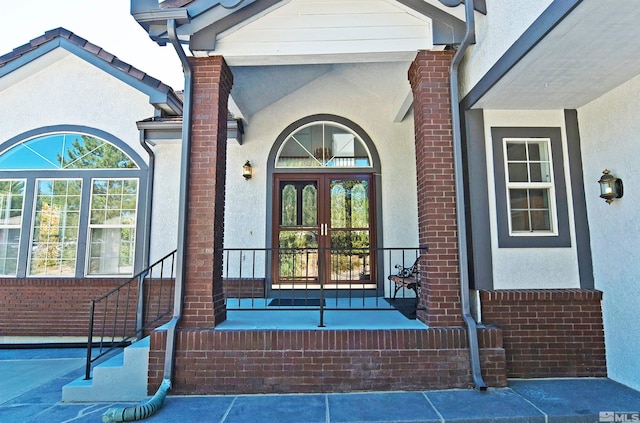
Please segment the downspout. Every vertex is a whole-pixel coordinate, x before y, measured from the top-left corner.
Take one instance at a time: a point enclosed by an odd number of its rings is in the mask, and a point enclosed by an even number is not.
[[[454,56],[450,66],[450,83],[452,118],[452,125],[455,187],[458,241],[458,251],[459,261],[462,316],[467,328],[472,376],[476,388],[482,391],[486,390],[487,386],[482,377],[478,342],[477,325],[470,312],[469,285],[465,207],[463,172],[461,126],[459,98],[459,66],[468,47],[475,42],[475,29],[474,0],[464,0],[465,6],[466,29],[464,38]],[[440,0],[448,6],[460,5],[461,0],[455,0],[452,5],[450,0]]]
[[[181,163],[178,234],[176,262],[176,274],[174,300],[174,310],[172,318],[165,326],[167,333],[163,380],[154,396],[145,403],[131,407],[109,409],[102,416],[103,423],[134,421],[141,420],[150,416],[160,409],[168,392],[171,388],[171,380],[174,366],[175,348],[175,333],[182,316],[184,282],[186,274],[184,259],[186,250],[187,214],[187,206],[189,178],[189,168],[191,129],[192,70],[185,53],[177,38],[175,19],[167,19],[167,26],[168,35],[181,61],[185,78],[183,109]]]
[[[176,274],[176,284],[174,296],[174,313],[172,319],[167,325],[167,336],[163,380],[170,384],[173,372],[175,352],[175,336],[176,328],[182,316],[184,285],[186,277],[186,268],[184,261],[186,254],[187,244],[186,240],[187,232],[189,177],[190,150],[191,144],[191,122],[192,100],[191,102],[193,84],[192,77],[192,69],[187,57],[178,39],[176,29],[176,19],[168,19],[167,24],[167,30],[169,38],[183,66],[184,79],[183,119],[182,128],[180,186],[179,205]]]

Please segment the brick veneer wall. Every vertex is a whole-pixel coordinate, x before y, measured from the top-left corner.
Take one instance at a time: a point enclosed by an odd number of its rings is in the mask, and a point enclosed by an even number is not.
[[[502,329],[506,354],[508,377],[519,378],[548,377],[606,377],[606,364],[601,304],[602,292],[593,290],[569,289],[567,290],[512,290],[480,291],[482,321]]]
[[[376,390],[408,390],[458,388],[469,388],[472,384],[465,328],[452,327],[420,330],[263,330],[259,331],[211,330],[182,330],[177,333],[177,349],[172,391],[176,394],[234,394],[367,391]],[[483,375],[490,386],[505,386],[506,382],[504,351],[501,346],[501,330],[494,328],[479,330]],[[149,392],[155,392],[162,378],[166,332],[156,330],[151,337]]]
[[[35,278],[15,279],[0,279],[0,336],[61,337],[87,337],[88,331],[90,302],[115,288],[128,279],[99,279],[95,278],[77,279],[39,279]],[[163,299],[158,303],[159,283],[154,283],[146,298],[148,302],[147,309],[154,317],[158,315],[158,305],[172,305],[172,291],[167,289],[172,284],[165,280],[162,287]],[[130,296],[127,317],[132,326],[127,326],[135,330],[135,320],[138,286],[136,281],[128,289]],[[117,334],[122,335],[125,301],[124,294],[120,300],[119,323],[116,328]],[[115,316],[114,300],[110,302],[108,315]],[[96,309],[97,313],[101,313],[101,309]],[[107,329],[106,335],[112,335]],[[102,322],[96,322],[97,326]]]
[[[252,279],[246,278],[238,279],[240,278],[227,278],[223,280],[223,285],[225,298],[265,298],[265,279],[261,278]]]

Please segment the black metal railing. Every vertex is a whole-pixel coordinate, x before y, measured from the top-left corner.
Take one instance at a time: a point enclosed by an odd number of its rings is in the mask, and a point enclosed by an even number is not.
[[[425,251],[427,247],[398,247],[392,248],[261,248],[254,249],[238,248],[227,248],[223,250],[224,260],[223,280],[226,305],[228,309],[247,311],[256,310],[298,310],[302,308],[319,311],[319,326],[324,327],[324,310],[398,310],[398,304],[414,308],[418,305],[414,290],[402,288],[396,290],[396,284],[387,276],[397,274],[400,268],[410,268]],[[417,274],[418,280],[425,277]]]
[[[139,340],[150,330],[168,321],[173,309],[176,251],[174,250],[127,281],[100,297],[91,301],[89,321],[85,378],[90,380],[92,363],[103,357],[110,352],[128,345],[134,340]]]

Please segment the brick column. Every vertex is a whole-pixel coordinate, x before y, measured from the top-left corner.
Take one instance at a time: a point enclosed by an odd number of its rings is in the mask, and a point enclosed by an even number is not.
[[[419,243],[428,247],[428,251],[423,257],[420,264],[421,294],[418,319],[431,326],[462,326],[459,280],[459,273],[454,176],[453,147],[451,119],[449,76],[449,67],[454,51],[420,51],[410,67],[408,76],[413,90],[418,202]]]
[[[193,71],[193,86],[192,131],[190,155],[190,175],[187,224],[186,275],[184,291],[184,308],[181,328],[212,328],[226,319],[226,311],[223,300],[222,274],[224,217],[225,178],[226,168],[228,98],[234,77],[221,55],[204,58],[189,58]]]

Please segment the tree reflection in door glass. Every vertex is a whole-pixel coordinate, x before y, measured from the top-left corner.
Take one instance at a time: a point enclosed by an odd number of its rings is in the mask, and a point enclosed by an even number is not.
[[[331,180],[331,196],[331,279],[337,281],[370,280],[369,266],[370,262],[369,214],[368,181],[364,180]]]
[[[317,233],[312,231],[282,231],[279,235],[279,246],[280,250],[278,255],[279,265],[279,279],[290,281],[317,281],[318,277],[318,242]]]

